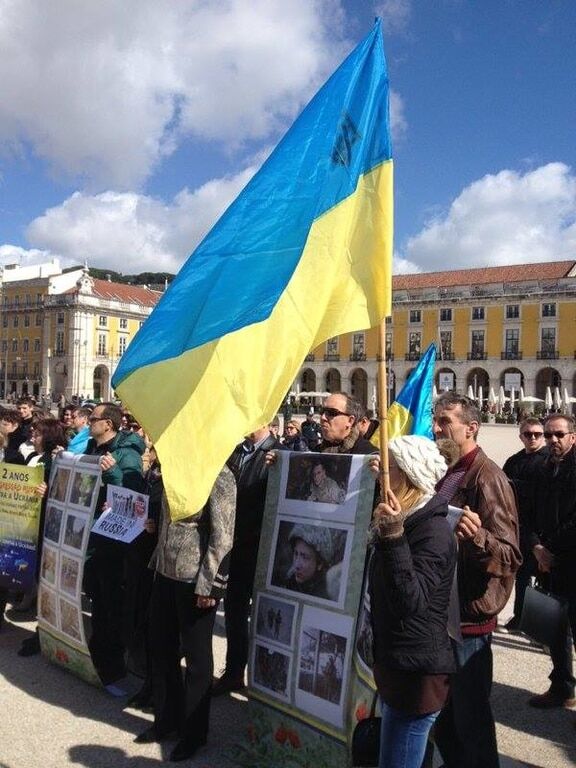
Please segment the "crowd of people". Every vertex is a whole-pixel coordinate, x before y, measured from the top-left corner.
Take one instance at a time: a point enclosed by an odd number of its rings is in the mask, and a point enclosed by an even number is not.
[[[477,445],[481,416],[475,401],[449,392],[435,400],[433,418],[435,441],[413,435],[389,441],[389,489],[375,506],[367,561],[372,610],[374,674],[382,709],[380,768],[431,766],[430,732],[447,768],[496,768],[499,764],[495,725],[490,702],[492,679],[492,633],[516,583],[514,615],[504,630],[518,632],[525,590],[533,578],[568,602],[566,627],[556,647],[550,649],[553,667],[548,691],[529,700],[530,706],[546,708],[575,706],[571,630],[576,633],[576,437],[573,417],[554,413],[543,422],[528,416],[519,425],[523,449],[509,459],[502,470]],[[317,414],[286,422],[282,437],[276,424],[264,425],[243,439],[220,472],[202,512],[173,522],[163,489],[161,466],[153,448],[132,416],[113,403],[63,408],[58,419],[23,398],[0,413],[0,460],[44,465],[44,482],[37,491],[44,499],[54,453],[62,448],[98,457],[103,479],[96,514],[101,514],[108,484],[139,490],[150,495],[150,518],[144,533],[130,545],[90,534],[82,587],[92,603],[92,622],[89,647],[99,678],[111,694],[120,696],[127,667],[140,673],[144,682],[131,704],[154,709],[154,723],[135,738],[138,743],[160,742],[176,736],[171,760],[189,759],[208,738],[211,697],[244,689],[249,650],[249,620],[268,475],[281,450],[322,454],[372,454],[371,467],[379,477],[379,458],[370,437],[377,425],[356,399],[344,393],[331,393]],[[289,575],[293,591],[310,592],[312,583],[328,596],[327,573],[334,541],[301,524],[288,534],[292,560]],[[342,488],[325,472],[328,458],[312,460],[307,500],[341,504]],[[227,646],[225,670],[213,679],[212,636],[217,606],[223,597]],[[29,656],[40,651],[37,635],[24,643],[19,653]],[[448,507],[461,510],[453,528],[449,523]],[[9,594],[0,591],[0,622]]]

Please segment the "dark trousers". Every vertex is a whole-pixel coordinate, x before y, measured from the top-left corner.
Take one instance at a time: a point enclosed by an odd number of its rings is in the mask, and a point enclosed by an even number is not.
[[[150,600],[154,578],[154,571],[147,567],[154,549],[156,538],[145,532],[126,548],[125,571],[125,590],[124,635],[129,669],[137,674],[148,675],[148,617]]]
[[[521,619],[526,590],[530,583],[530,579],[536,572],[536,563],[534,557],[530,551],[523,551],[523,561],[516,574],[515,581],[515,593],[513,615],[517,620]]]
[[[451,680],[451,690],[449,700],[436,721],[435,732],[435,740],[447,768],[499,768],[499,760],[496,739],[495,725],[491,709],[490,698],[493,670],[491,643],[491,634],[475,637],[465,637],[462,644],[455,644],[458,670]]]
[[[111,684],[123,677],[126,673],[123,636],[124,586],[124,559],[119,554],[106,551],[96,552],[85,562],[83,587],[91,601],[91,635],[88,644],[92,659],[103,685]]]
[[[0,586],[0,627],[2,626],[4,619],[4,614],[9,595],[9,590]]]
[[[225,613],[225,625],[227,642],[226,665],[226,673],[235,678],[242,678],[248,661],[250,604],[253,590],[258,550],[258,542],[253,546],[234,547],[231,556],[227,593],[224,601]]]
[[[156,732],[165,734],[177,730],[181,739],[195,745],[206,740],[208,732],[213,671],[212,636],[217,607],[202,609],[196,607],[195,584],[179,582],[156,573],[150,605],[150,635],[151,671]],[[182,654],[185,658],[186,668],[184,676],[181,665]]]
[[[576,682],[573,671],[573,656],[572,651],[576,636],[576,594],[567,594],[564,583],[556,581],[552,573],[549,582],[549,588],[552,593],[564,597],[568,602],[568,612],[565,630],[559,635],[558,642],[549,647],[553,668],[549,677],[552,690],[565,698],[574,698]]]

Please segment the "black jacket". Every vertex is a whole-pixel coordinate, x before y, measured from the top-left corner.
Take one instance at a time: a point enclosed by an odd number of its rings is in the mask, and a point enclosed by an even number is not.
[[[278,449],[281,445],[271,433],[254,452],[246,462],[241,461],[244,451],[242,444],[238,445],[226,464],[235,476],[237,491],[234,545],[245,544],[258,546],[266,497],[268,466],[265,462],[265,456],[268,451]]]
[[[356,455],[367,455],[377,453],[379,449],[368,440],[361,436],[359,436],[350,449],[346,451],[346,453]],[[332,446],[332,444],[322,441],[319,445],[310,449],[314,452],[327,452]]]
[[[570,588],[572,594],[576,591],[576,446],[572,448],[563,461],[556,463],[549,457],[538,473],[535,485],[536,489],[531,518],[531,526],[530,545],[542,544],[556,556],[551,573],[555,583],[560,587]]]
[[[369,586],[373,635],[374,662],[399,671],[441,674],[453,672],[455,668],[452,648],[447,629],[448,619],[448,608],[456,560],[456,541],[446,519],[447,503],[435,496],[426,505],[409,516],[405,522],[404,533],[400,538],[379,541],[373,548],[369,569]]]
[[[526,557],[530,550],[529,541],[529,518],[535,490],[535,480],[540,470],[545,463],[549,453],[547,446],[543,446],[539,451],[528,453],[523,449],[509,457],[503,466],[503,471],[511,481],[515,489],[517,497],[520,547],[523,557]]]

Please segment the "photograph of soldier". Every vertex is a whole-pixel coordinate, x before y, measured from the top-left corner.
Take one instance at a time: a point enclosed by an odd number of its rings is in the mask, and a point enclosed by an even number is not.
[[[293,623],[296,608],[296,604],[292,603],[265,595],[261,594],[258,597],[256,613],[256,635],[261,637],[289,647],[292,642]]]
[[[256,642],[254,649],[253,681],[254,687],[259,687],[276,696],[287,700],[289,696],[289,685],[291,656],[277,649]]]
[[[70,498],[70,503],[87,508],[91,507],[97,479],[97,475],[89,473],[76,472],[73,479],[73,483]]]
[[[83,640],[80,625],[80,609],[75,605],[60,597],[60,629],[65,634],[80,642]]]
[[[66,518],[64,532],[63,545],[75,550],[81,551],[83,542],[84,532],[87,526],[87,518],[68,511]]]
[[[299,689],[336,705],[340,704],[342,694],[344,662],[347,644],[347,638],[322,630],[316,627],[304,626],[301,631],[298,683]]]
[[[44,547],[42,555],[41,572],[41,577],[54,586],[56,579],[57,565],[58,555],[57,551],[49,547]]]
[[[78,597],[78,593],[80,566],[80,561],[63,554],[61,556],[60,579],[60,590],[67,593],[72,596]]]
[[[299,500],[308,502],[332,504],[341,504],[346,500],[352,457],[345,455],[329,454],[325,455],[305,453],[290,456],[285,498],[289,500]]]
[[[65,502],[68,484],[71,471],[70,468],[62,467],[58,467],[50,486],[48,497],[56,501]]]
[[[41,586],[39,591],[38,608],[39,617],[48,623],[57,628],[57,613],[56,594],[50,590],[43,586]]]
[[[341,600],[341,588],[347,581],[348,563],[346,556],[348,529],[327,526],[323,524],[303,523],[295,523],[281,519],[278,524],[276,545],[272,549],[274,557],[270,582],[272,586],[304,594],[312,598],[336,602]]]
[[[63,512],[61,509],[51,505],[47,507],[44,529],[44,538],[54,542],[59,543],[62,524]]]

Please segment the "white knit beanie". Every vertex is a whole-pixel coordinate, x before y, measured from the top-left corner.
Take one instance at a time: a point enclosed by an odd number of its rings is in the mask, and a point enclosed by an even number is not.
[[[448,468],[446,461],[439,451],[434,441],[422,436],[410,435],[395,438],[389,441],[388,447],[400,469],[404,472],[414,486],[428,494],[434,494],[436,483],[445,475]]]

